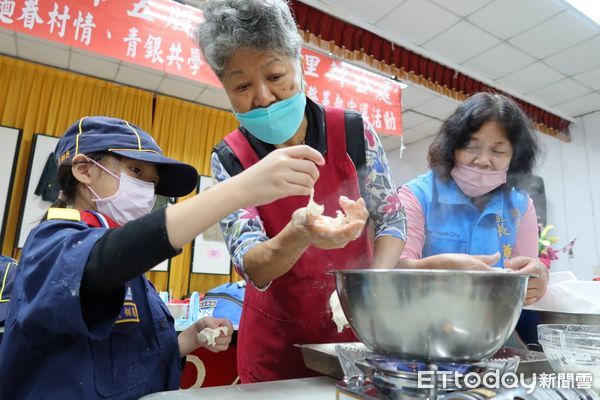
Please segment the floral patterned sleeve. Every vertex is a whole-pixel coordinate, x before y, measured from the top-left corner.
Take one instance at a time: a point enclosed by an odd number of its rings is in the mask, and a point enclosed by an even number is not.
[[[384,150],[374,129],[366,119],[364,119],[364,132],[366,144],[366,164],[367,172],[365,175],[363,194],[365,198],[366,205],[375,224],[375,238],[383,236],[393,236],[406,241],[406,232],[407,226],[405,212],[401,204],[387,158]]]
[[[264,228],[263,223],[258,214],[258,210],[254,207],[239,209],[219,222],[224,238],[226,244],[232,257],[232,261],[238,273],[243,277],[245,281],[253,284],[251,280],[244,270],[244,256],[248,250],[258,243],[267,241],[269,239]],[[221,163],[217,155],[213,152],[211,156],[211,168],[213,181],[220,182],[230,178],[230,176]],[[260,289],[265,290],[268,286]]]

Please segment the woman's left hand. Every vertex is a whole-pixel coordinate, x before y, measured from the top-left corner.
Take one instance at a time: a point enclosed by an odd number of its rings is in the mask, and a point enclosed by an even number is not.
[[[549,274],[547,268],[536,258],[520,256],[505,261],[505,267],[523,274],[534,274],[539,277],[529,278],[526,297],[524,305],[530,305],[536,303],[545,293],[548,282]]]
[[[178,338],[181,358],[200,347],[203,347],[213,352],[219,352],[227,350],[232,339],[233,331],[232,323],[228,320],[224,319],[210,317],[206,317],[199,320],[180,334]],[[216,329],[220,327],[228,328],[226,333],[221,333],[215,340],[215,346],[211,346],[199,339],[198,335],[203,329],[208,328]]]

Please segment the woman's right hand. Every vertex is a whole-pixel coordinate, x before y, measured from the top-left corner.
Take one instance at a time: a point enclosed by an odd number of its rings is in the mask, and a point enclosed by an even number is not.
[[[317,165],[323,165],[325,161],[321,154],[316,150],[306,145],[298,145],[274,150],[259,162],[235,177],[240,180],[241,185],[249,197],[249,201],[254,205],[268,204],[281,198],[298,195],[309,195],[319,175]]]

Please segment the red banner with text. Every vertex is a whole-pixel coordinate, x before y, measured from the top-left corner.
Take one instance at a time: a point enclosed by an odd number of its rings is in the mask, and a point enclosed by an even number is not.
[[[390,135],[402,135],[401,110],[401,83],[345,62],[333,58],[319,52],[304,47],[303,51],[304,65],[304,74],[307,85],[306,92],[308,97],[321,104],[341,108],[351,109],[361,113],[373,126],[379,134]]]
[[[218,80],[204,60],[201,53],[192,38],[192,32],[195,26],[203,20],[201,10],[167,0],[0,0],[0,26],[8,29],[90,51],[105,56],[159,70],[219,87]]]
[[[136,64],[217,87],[222,87],[206,62],[193,40],[193,29],[204,20],[199,9],[167,0],[0,0],[0,27],[78,48],[119,60]],[[322,104],[353,109],[363,114],[381,134],[402,135],[401,114],[401,88],[399,82],[309,49],[303,49],[304,71],[307,84],[306,92],[309,97]]]

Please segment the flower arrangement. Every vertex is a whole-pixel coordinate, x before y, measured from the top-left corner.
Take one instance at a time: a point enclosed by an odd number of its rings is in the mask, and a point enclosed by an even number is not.
[[[559,259],[559,251],[568,254],[572,258],[574,253],[573,250],[576,240],[574,239],[561,249],[556,250],[552,246],[560,240],[560,238],[553,236],[549,236],[550,231],[554,229],[554,225],[549,224],[544,227],[540,223],[539,227],[538,252],[539,260],[549,269],[552,261]]]

